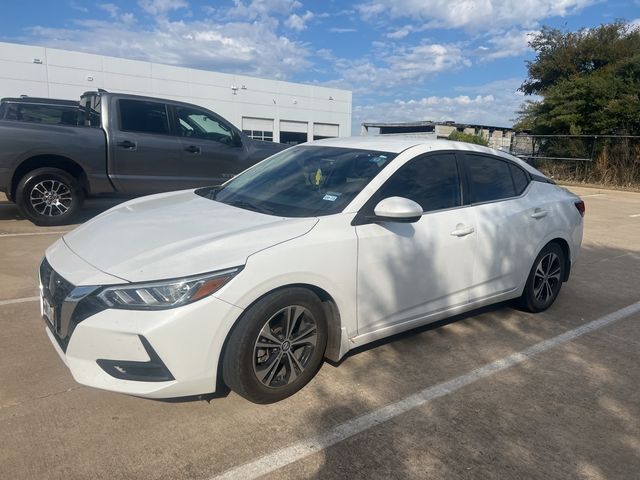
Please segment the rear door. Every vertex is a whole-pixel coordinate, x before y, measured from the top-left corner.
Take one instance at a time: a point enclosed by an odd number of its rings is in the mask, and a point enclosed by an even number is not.
[[[229,124],[221,118],[203,109],[184,106],[174,106],[176,127],[180,136],[181,148],[181,169],[185,178],[185,186],[199,186],[220,184],[252,165],[248,158],[248,150],[247,145],[243,144],[239,133]]]
[[[184,185],[182,165],[182,146],[179,139],[173,132],[167,104],[161,102],[124,98],[114,99],[117,115],[116,124],[112,130],[110,145],[110,176],[119,192],[137,194],[167,191],[179,189]]]
[[[513,162],[491,155],[467,152],[463,155],[469,190],[469,197],[477,222],[477,252],[474,270],[474,286],[470,293],[470,300],[474,301],[508,292],[518,288],[528,273],[534,254],[533,249],[537,243],[540,228],[545,220],[532,217],[536,210],[530,197],[526,195],[530,181],[529,175]]]
[[[358,333],[365,334],[467,303],[472,284],[474,259],[476,248],[475,219],[472,209],[464,206],[457,157],[455,153],[438,152],[421,156],[409,161],[390,177],[363,209],[371,211],[381,199],[396,196],[408,198],[422,205],[424,213],[419,221],[414,223],[380,222],[357,225],[358,247],[357,293]]]

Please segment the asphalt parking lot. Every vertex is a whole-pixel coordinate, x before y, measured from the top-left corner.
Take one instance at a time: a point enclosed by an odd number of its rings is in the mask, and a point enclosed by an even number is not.
[[[297,395],[274,405],[254,406],[233,393],[206,398],[164,402],[140,399],[84,387],[76,384],[48,341],[38,310],[36,267],[46,247],[72,227],[38,228],[20,218],[15,207],[0,197],[0,479],[214,478],[226,473],[229,478],[441,478],[582,478],[586,479],[639,478],[640,466],[640,226],[640,193],[571,188],[585,199],[587,210],[582,254],[556,304],[544,314],[530,315],[501,304],[395,337],[351,354],[338,365],[325,363],[317,377]],[[110,205],[113,201],[93,201],[82,215],[85,220]]]

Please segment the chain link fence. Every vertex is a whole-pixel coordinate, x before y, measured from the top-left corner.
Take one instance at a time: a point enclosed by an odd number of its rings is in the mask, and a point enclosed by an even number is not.
[[[523,159],[556,180],[606,184],[620,186],[640,186],[640,136],[625,136],[549,135],[514,135],[511,139],[509,150],[510,153]]]

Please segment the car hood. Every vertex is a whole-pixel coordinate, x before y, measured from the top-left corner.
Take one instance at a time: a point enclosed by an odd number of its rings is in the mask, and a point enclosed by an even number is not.
[[[285,218],[262,214],[238,208],[204,198],[190,190],[150,196],[126,202],[107,211],[64,236],[63,240],[74,253],[101,271],[128,281],[134,282],[183,277],[243,265],[251,254],[307,233],[317,224],[318,218]]]

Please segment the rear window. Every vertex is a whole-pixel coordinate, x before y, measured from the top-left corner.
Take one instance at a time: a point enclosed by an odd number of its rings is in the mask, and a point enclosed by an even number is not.
[[[165,134],[169,133],[169,125],[166,105],[162,103],[134,100],[122,99],[118,101],[119,106],[121,131],[126,131],[157,134]]]
[[[472,203],[479,203],[503,199],[516,196],[516,191],[510,170],[510,163],[485,155],[466,154],[465,159],[470,185]]]
[[[79,107],[50,105],[6,103],[4,119],[51,125],[77,125],[78,121]]]
[[[520,168],[510,163],[510,167],[513,179],[516,192],[516,195],[520,195],[526,188],[529,182],[529,178],[527,174]]]

